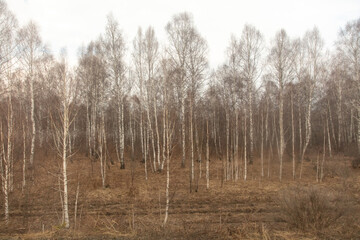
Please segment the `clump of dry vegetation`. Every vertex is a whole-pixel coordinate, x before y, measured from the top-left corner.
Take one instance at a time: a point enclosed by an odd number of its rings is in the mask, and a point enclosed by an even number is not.
[[[310,187],[302,187],[288,188],[280,192],[279,202],[281,214],[281,218],[292,227],[305,231],[320,231],[337,223],[346,213],[346,199],[337,192],[329,189],[315,186]]]

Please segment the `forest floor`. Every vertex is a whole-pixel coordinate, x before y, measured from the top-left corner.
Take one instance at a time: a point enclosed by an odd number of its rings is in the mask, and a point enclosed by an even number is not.
[[[202,163],[202,175],[198,183],[198,191],[189,192],[189,164],[184,168],[180,168],[180,159],[174,157],[170,163],[170,202],[168,223],[163,227],[165,204],[166,171],[153,173],[149,167],[148,180],[145,180],[144,164],[139,161],[135,162],[134,172],[129,161],[125,170],[120,170],[118,164],[109,165],[107,171],[106,188],[102,188],[99,162],[92,162],[84,156],[77,154],[69,163],[69,190],[70,230],[61,225],[62,213],[58,174],[60,170],[60,161],[53,157],[38,156],[34,169],[30,171],[28,183],[25,191],[21,192],[21,169],[15,169],[14,191],[10,196],[10,223],[6,226],[2,219],[0,223],[0,239],[7,239],[360,239],[360,169],[351,168],[351,158],[340,155],[332,159],[326,158],[324,179],[321,183],[316,181],[315,155],[305,160],[302,179],[298,179],[300,164],[297,163],[296,180],[292,179],[292,164],[289,160],[285,161],[283,180],[279,181],[278,172],[279,164],[275,159],[269,168],[269,178],[267,164],[265,164],[265,177],[261,178],[259,159],[255,159],[254,164],[249,166],[247,180],[243,181],[243,176],[238,180],[221,181],[222,173],[222,161],[212,159],[210,163],[210,189],[206,190],[205,163]],[[302,228],[297,227],[289,221],[284,203],[287,196],[303,189],[322,189],[327,193],[333,193],[342,198],[335,198],[328,195],[324,199],[318,198],[326,205],[318,211],[334,211],[325,204],[336,201],[339,214],[333,221],[328,221],[330,215],[320,215],[316,218],[326,223],[322,225],[309,224]],[[77,185],[79,190],[76,219],[75,218],[75,206]],[[199,167],[196,163],[196,180],[198,177]],[[0,205],[3,210],[3,198],[1,198]],[[295,198],[290,198],[290,205]]]

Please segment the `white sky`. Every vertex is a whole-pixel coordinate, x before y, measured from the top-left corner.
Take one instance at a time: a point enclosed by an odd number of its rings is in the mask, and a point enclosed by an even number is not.
[[[44,43],[48,44],[55,55],[59,54],[61,48],[66,47],[70,63],[75,64],[77,60],[78,50],[81,46],[95,39],[104,31],[106,23],[106,16],[111,12],[118,21],[127,41],[128,52],[132,50],[132,41],[135,36],[139,26],[145,29],[150,25],[154,27],[160,43],[166,43],[165,27],[174,14],[187,11],[193,14],[195,24],[202,35],[208,42],[210,67],[215,67],[224,61],[225,51],[229,43],[231,33],[240,36],[244,23],[252,24],[264,34],[267,45],[279,29],[284,28],[291,37],[298,37],[303,35],[306,30],[312,29],[315,25],[319,28],[327,48],[332,48],[333,44],[336,39],[339,29],[349,21],[360,17],[360,0],[253,0],[249,1],[241,0],[223,0],[219,1],[207,0],[180,0],[174,1],[164,0],[35,0],[5,0],[9,8],[17,17],[21,26],[31,20],[35,21],[40,28],[40,33]]]

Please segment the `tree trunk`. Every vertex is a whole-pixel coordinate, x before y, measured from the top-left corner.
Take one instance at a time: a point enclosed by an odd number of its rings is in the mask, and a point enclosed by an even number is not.
[[[302,118],[301,109],[300,105],[301,105],[299,101],[298,110],[299,118],[298,122],[299,126],[299,157],[303,156],[302,155]]]
[[[185,127],[185,108],[184,97],[182,97],[181,100],[181,125],[182,139],[182,160],[181,167],[184,168],[185,166],[186,148],[185,142],[186,138]]]
[[[280,138],[279,155],[280,163],[279,178],[280,182],[282,179],[283,161],[283,155],[285,147],[284,144],[284,137],[283,118],[283,88],[281,85],[279,100],[279,126]]]
[[[306,121],[305,130],[305,143],[302,152],[301,159],[300,174],[299,178],[301,179],[303,167],[303,162],[305,153],[308,145],[310,141],[311,135],[311,110],[312,94],[312,90],[310,89],[308,102],[307,109]]]
[[[64,223],[66,228],[69,228],[69,222],[68,201],[68,191],[67,170],[67,141],[69,126],[69,118],[68,120],[69,115],[67,101],[66,87],[65,84],[67,83],[64,83],[64,89],[63,110],[64,110],[63,117],[63,144],[62,142],[63,150],[62,154],[63,166],[62,172],[63,176],[63,195]]]
[[[263,110],[261,110],[261,176],[263,179],[264,175],[264,121]]]
[[[229,154],[230,136],[229,131],[230,125],[229,114],[229,110],[227,110],[226,113],[226,162],[226,169],[224,169],[224,175],[226,180],[229,180],[230,175],[229,172],[229,166],[230,158]]]
[[[295,137],[294,120],[294,116],[293,105],[294,107],[293,98],[293,89],[291,89],[291,125],[292,143],[292,169],[293,179],[295,179],[296,172],[295,171],[296,164],[295,157]]]
[[[326,125],[327,133],[328,137],[327,135],[328,140],[328,144],[329,154],[330,158],[332,158],[332,152],[331,141],[329,128],[329,124],[327,110],[326,113]]]
[[[194,179],[194,151],[193,134],[193,123],[192,119],[193,117],[193,113],[192,98],[190,98],[190,117],[189,121],[190,129],[190,144],[191,156],[190,173],[190,194],[192,191],[192,183]]]
[[[209,134],[208,123],[208,119],[206,122],[206,130],[207,128],[206,137],[206,185],[207,187],[205,188],[209,189],[209,160],[210,162],[209,155]]]
[[[244,179],[246,182],[247,178],[247,117],[246,110],[245,108],[244,121]]]
[[[252,89],[250,89],[249,94],[249,103],[248,108],[249,106],[249,137],[250,143],[249,160],[249,164],[253,164],[253,153],[254,145],[253,128],[253,120],[252,103],[252,97],[253,99],[252,93]]]
[[[320,182],[324,181],[323,180],[324,174],[324,164],[325,160],[326,148],[326,127],[324,124],[323,129],[324,140],[323,143],[323,154],[322,158],[321,167],[320,172],[321,170],[320,177]]]
[[[124,129],[124,104],[122,99],[121,101],[121,115],[120,136],[120,143],[119,141],[120,147],[120,169],[125,169],[124,152],[124,134],[125,136]]]
[[[34,153],[35,145],[36,128],[35,121],[35,116],[34,101],[34,97],[33,82],[33,78],[34,77],[30,76],[30,87],[31,105],[31,119],[32,129],[31,146],[30,155],[29,162],[30,160],[30,165],[33,166]]]
[[[235,180],[236,182],[239,178],[239,164],[238,160],[239,156],[238,146],[239,142],[238,135],[238,110],[235,110],[235,142],[235,151],[234,155],[235,165]]]
[[[161,172],[162,168],[160,156],[160,151],[161,153],[160,146],[160,137],[158,125],[157,110],[156,98],[154,95],[154,113],[155,123],[155,127],[157,142],[157,160],[159,169]]]
[[[22,178],[22,192],[24,192],[26,185],[26,134],[25,125],[23,122],[22,126],[23,130],[23,158],[22,175],[23,175]]]

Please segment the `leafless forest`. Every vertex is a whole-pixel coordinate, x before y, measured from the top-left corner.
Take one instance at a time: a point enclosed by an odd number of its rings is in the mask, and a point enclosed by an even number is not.
[[[214,70],[209,67],[207,42],[196,27],[192,14],[184,12],[174,15],[164,26],[168,41],[160,43],[153,28],[138,29],[137,35],[126,41],[120,25],[112,15],[108,16],[106,25],[98,38],[81,47],[77,65],[69,65],[65,50],[60,56],[54,56],[42,41],[37,25],[33,21],[21,27],[5,2],[0,0],[0,169],[1,176],[0,223],[0,238],[20,237],[27,239],[49,238],[138,239],[354,239],[360,236],[360,19],[350,21],[340,30],[332,51],[326,51],[320,30],[315,27],[294,40],[282,28],[267,42],[254,25],[239,26],[240,31],[229,39],[225,62]]]

